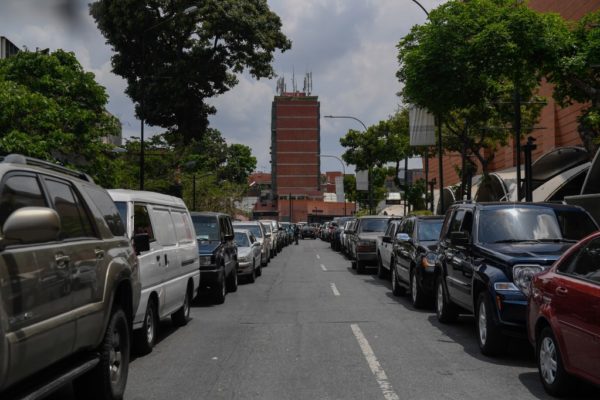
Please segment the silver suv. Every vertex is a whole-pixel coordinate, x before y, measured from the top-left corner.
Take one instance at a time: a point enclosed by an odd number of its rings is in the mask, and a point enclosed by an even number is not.
[[[137,257],[130,241],[124,236],[125,232],[119,213],[109,195],[86,175],[57,165],[19,155],[10,155],[0,159],[0,395],[3,399],[27,395],[40,396],[51,392],[66,381],[74,379],[74,388],[79,398],[118,399],[123,397],[128,373],[132,312],[137,309],[140,293]],[[148,243],[141,240],[137,245],[141,251]]]

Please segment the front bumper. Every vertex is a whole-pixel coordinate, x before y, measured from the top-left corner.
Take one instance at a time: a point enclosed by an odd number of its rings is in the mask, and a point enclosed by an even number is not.
[[[253,267],[252,262],[248,261],[244,262],[238,262],[237,274],[240,275],[244,275],[251,274],[253,269]]]
[[[203,288],[212,287],[219,282],[222,278],[221,276],[223,272],[221,268],[217,268],[214,264],[209,266],[200,266],[200,287]]]
[[[435,267],[420,267],[416,269],[417,283],[423,291],[427,297],[432,297],[435,292]]]

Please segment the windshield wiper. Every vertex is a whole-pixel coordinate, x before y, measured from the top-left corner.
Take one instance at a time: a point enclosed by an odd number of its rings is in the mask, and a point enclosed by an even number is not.
[[[576,243],[577,241],[578,240],[559,238],[561,239],[557,238],[552,239],[546,238],[548,239],[538,239],[539,242],[556,243],[566,242],[569,243]]]
[[[539,242],[538,240],[526,239],[506,239],[502,240],[495,241],[492,243],[515,243],[534,242]]]

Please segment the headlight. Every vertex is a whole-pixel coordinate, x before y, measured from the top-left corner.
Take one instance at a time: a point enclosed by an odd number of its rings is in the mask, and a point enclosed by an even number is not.
[[[436,263],[437,259],[437,254],[432,252],[429,252],[422,258],[421,265],[426,268],[429,267],[434,267]]]
[[[208,255],[209,256],[201,256],[199,257],[200,265],[203,266],[208,266],[212,264],[212,256]]]
[[[544,270],[544,268],[540,266],[536,265],[517,265],[513,267],[513,280],[516,286],[527,296],[529,295],[531,281],[533,276],[538,273]]]

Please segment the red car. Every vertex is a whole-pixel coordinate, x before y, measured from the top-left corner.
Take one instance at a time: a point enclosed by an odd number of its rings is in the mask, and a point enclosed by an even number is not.
[[[536,349],[536,356],[540,377],[544,387],[549,394],[556,396],[567,394],[573,375],[600,386],[600,232],[589,236],[575,245],[567,252],[548,270],[533,277],[529,294],[528,317],[528,333],[529,339]]]

